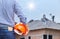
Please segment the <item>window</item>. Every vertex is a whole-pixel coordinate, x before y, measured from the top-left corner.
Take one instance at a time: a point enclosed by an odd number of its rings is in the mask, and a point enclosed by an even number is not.
[[[43,39],[47,39],[47,35],[43,35]]]
[[[52,35],[43,35],[43,39],[52,39]]]
[[[21,38],[19,39],[26,39],[23,37]]]
[[[52,39],[52,35],[49,35],[49,39]]]
[[[30,35],[28,38],[29,39],[31,39]]]

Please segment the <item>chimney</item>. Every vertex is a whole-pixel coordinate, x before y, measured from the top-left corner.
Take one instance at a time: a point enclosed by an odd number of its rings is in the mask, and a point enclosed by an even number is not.
[[[52,16],[52,20],[54,23],[55,16]]]
[[[54,23],[55,17],[55,16],[50,13],[51,18],[52,16],[52,20]]]
[[[43,18],[46,18],[46,16],[47,15],[43,14]]]

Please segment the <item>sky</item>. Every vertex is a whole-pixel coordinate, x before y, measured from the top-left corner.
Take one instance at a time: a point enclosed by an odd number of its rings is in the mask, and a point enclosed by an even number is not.
[[[31,19],[36,20],[40,20],[43,16],[44,13],[48,19],[51,20],[51,18],[50,14],[52,14],[52,17],[54,14],[55,18],[55,22],[60,23],[60,0],[18,0],[19,3],[21,7],[21,9],[23,13],[27,18],[27,22],[31,20]],[[14,20],[18,22],[19,21],[18,17],[17,19],[15,15],[15,17],[16,19]]]

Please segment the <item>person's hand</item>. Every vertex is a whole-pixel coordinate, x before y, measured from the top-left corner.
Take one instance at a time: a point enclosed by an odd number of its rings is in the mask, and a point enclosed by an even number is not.
[[[26,24],[25,22],[21,22],[21,23]]]
[[[26,18],[22,18],[24,17],[20,18],[20,22],[24,24],[26,24]]]
[[[8,26],[8,31],[13,31],[13,27]]]

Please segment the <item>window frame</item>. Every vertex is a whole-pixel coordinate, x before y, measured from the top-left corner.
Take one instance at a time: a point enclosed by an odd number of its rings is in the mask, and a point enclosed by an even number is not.
[[[43,37],[43,39],[53,39],[53,35],[44,34]],[[44,35],[46,35],[46,38],[44,38]],[[51,36],[51,37],[50,38],[50,36]]]

